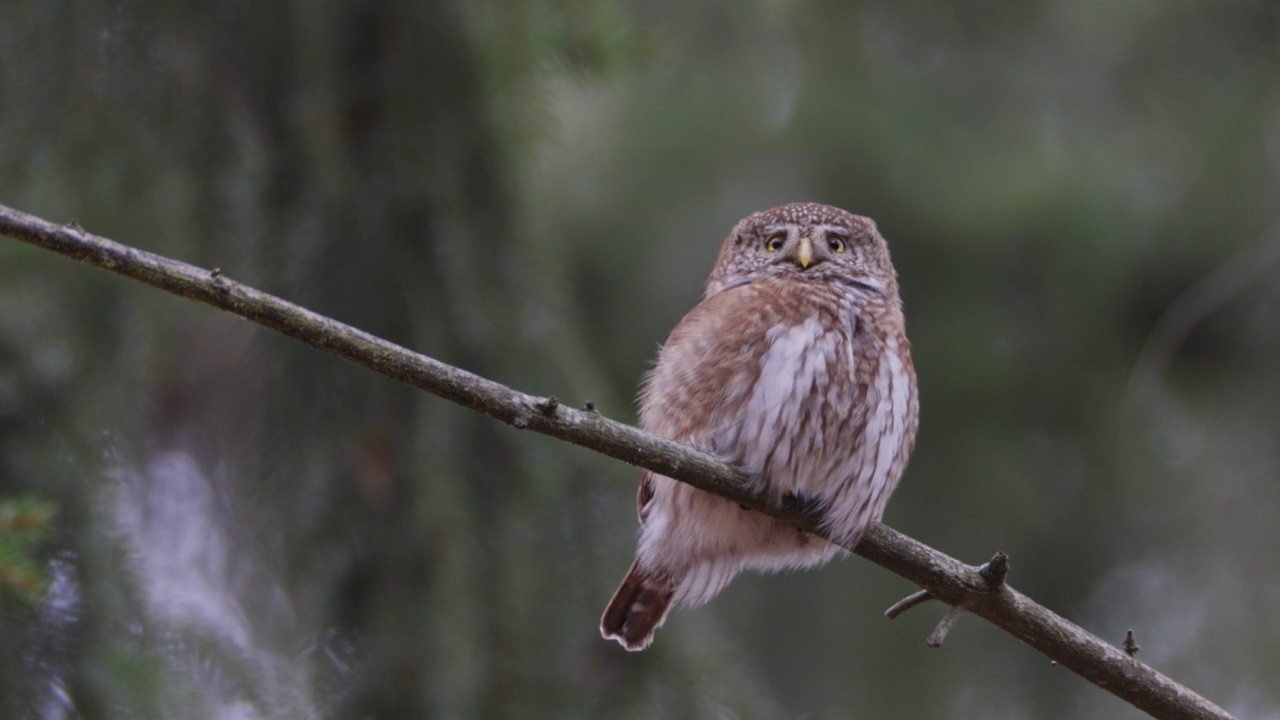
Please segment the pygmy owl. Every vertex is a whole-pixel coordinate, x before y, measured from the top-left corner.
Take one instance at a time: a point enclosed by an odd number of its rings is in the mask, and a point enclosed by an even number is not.
[[[640,427],[719,457],[752,479],[753,489],[775,504],[799,503],[816,511],[834,544],[735,503],[648,471],[642,475],[638,495],[640,534],[636,559],[603,614],[600,632],[632,651],[646,648],[672,608],[709,602],[743,569],[771,571],[820,565],[853,544],[879,519],[906,466],[917,430],[918,398],[896,277],[886,243],[870,219],[820,204],[796,203],[753,214],[739,222],[724,242],[702,299],[673,329],[641,391]]]

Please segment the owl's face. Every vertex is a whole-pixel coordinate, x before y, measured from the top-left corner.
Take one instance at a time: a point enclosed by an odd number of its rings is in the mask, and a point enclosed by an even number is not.
[[[810,281],[839,282],[858,285],[866,290],[896,296],[896,280],[886,244],[869,218],[857,216],[835,207],[811,203],[793,203],[750,215],[738,223],[723,244],[717,263],[708,280],[706,295],[710,296],[731,287],[766,277],[781,276]]]

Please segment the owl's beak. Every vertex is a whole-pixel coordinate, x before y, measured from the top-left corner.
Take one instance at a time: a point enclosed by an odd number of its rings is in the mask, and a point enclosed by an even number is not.
[[[797,254],[797,259],[802,268],[806,268],[813,262],[813,248],[812,243],[809,237],[806,236],[801,239]]]

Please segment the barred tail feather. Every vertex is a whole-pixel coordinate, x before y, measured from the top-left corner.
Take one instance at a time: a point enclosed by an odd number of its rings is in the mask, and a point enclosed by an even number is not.
[[[641,651],[650,645],[656,631],[664,622],[671,608],[674,597],[674,591],[668,579],[645,570],[634,562],[607,607],[602,617],[600,628],[603,638],[617,640],[627,651]]]

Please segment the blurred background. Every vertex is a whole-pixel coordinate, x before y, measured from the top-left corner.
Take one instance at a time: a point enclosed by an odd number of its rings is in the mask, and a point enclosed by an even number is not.
[[[819,200],[874,217],[890,243],[901,279],[923,400],[918,449],[885,520],[891,526],[971,564],[1008,552],[1013,586],[1116,644],[1133,628],[1145,661],[1244,718],[1280,718],[1280,522],[1280,12],[1274,2],[932,2],[544,0],[530,3],[329,0],[309,3],[9,0],[0,4],[0,202],[223,273],[435,357],[517,387],[634,422],[633,391],[668,330],[697,300],[721,239],[742,215],[793,200]],[[742,577],[712,606],[674,614],[650,651],[635,656],[599,639],[597,619],[633,553],[635,469],[575,447],[508,428],[211,309],[6,239],[0,243],[0,716],[19,718],[1053,718],[1140,717],[1136,711],[978,619],[963,618],[940,651],[923,644],[944,609],[929,604],[889,623],[881,612],[915,587],[856,557],[804,574]]]

